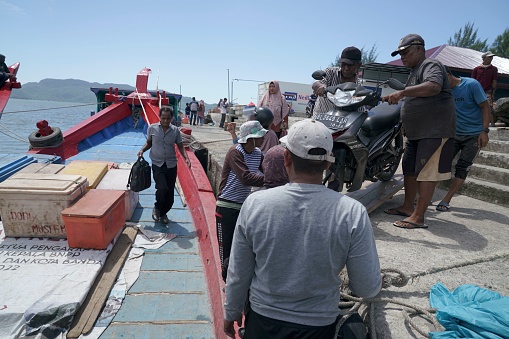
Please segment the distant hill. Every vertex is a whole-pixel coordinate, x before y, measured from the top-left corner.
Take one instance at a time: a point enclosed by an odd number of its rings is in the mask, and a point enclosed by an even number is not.
[[[67,79],[63,80],[59,79],[44,79],[39,82],[31,82],[22,84],[22,88],[15,91],[12,91],[11,98],[19,99],[40,100],[56,101],[80,103],[95,103],[96,99],[95,94],[89,89],[92,87],[103,87],[107,88],[111,87],[125,89],[135,89],[132,86],[123,84],[114,84],[110,83],[102,84],[96,82],[92,83],[81,80],[71,79]]]
[[[42,100],[81,103],[95,103],[96,99],[95,95],[90,89],[91,87],[108,88],[110,87],[122,89],[134,89],[134,87],[129,85],[108,83],[102,84],[95,82],[91,83],[86,81],[74,79],[44,79],[38,82],[30,82],[21,84],[23,88],[12,91],[11,98],[17,99]],[[181,102],[182,111],[186,103],[191,101],[191,97],[182,97]],[[216,107],[216,104],[206,104],[206,110]]]

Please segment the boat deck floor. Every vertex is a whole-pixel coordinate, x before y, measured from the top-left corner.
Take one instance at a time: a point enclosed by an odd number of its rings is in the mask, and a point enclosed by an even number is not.
[[[175,190],[175,203],[168,216],[171,221],[168,225],[152,221],[151,215],[155,197],[154,182],[151,187],[139,194],[139,202],[131,221],[139,224],[150,230],[178,235],[159,249],[145,251],[139,278],[129,290],[118,313],[100,338],[118,338],[122,337],[141,338],[213,338],[212,314],[204,269],[201,261],[195,227],[188,209],[182,205],[182,201]],[[67,163],[74,160],[96,160],[119,163],[136,161],[136,154],[145,142],[145,135],[138,130],[124,132],[90,148],[67,160]],[[145,160],[150,161],[146,152]]]

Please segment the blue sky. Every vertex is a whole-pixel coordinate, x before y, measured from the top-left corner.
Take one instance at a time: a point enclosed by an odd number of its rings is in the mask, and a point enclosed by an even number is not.
[[[443,44],[468,22],[474,22],[480,38],[487,38],[489,44],[508,27],[509,1],[437,0],[417,1],[403,0],[381,1],[303,1],[299,0],[215,1],[140,1],[0,0],[2,41],[0,53],[6,55],[7,64],[22,62],[18,77],[22,83],[38,81],[47,78],[66,79],[70,78],[102,83],[110,82],[134,85],[136,73],[144,67],[152,68],[149,89],[158,88],[202,99],[212,104],[222,97],[228,97],[228,85],[233,86],[233,99],[242,104],[257,100],[257,83],[243,80],[267,81],[272,79],[291,82],[312,83],[311,73],[330,64],[344,47],[353,45],[368,50],[375,44],[379,53],[378,62],[391,62],[390,53],[406,33],[422,34],[428,48]]]

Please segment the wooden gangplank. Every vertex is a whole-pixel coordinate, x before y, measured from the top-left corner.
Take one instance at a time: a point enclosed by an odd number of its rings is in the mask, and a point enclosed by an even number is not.
[[[403,175],[398,171],[391,180],[384,182],[379,181],[365,185],[357,191],[344,193],[348,196],[362,203],[366,208],[369,214],[385,202],[392,198],[397,192],[403,188]]]
[[[120,271],[124,264],[135,238],[137,233],[137,229],[130,227],[126,227],[117,240],[106,260],[105,264],[96,278],[86,298],[74,318],[66,338],[78,338],[82,333],[85,334],[91,331],[107,299]]]

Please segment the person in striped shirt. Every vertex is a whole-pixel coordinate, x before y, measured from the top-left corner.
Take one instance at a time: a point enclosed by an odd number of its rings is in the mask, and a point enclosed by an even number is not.
[[[235,227],[239,213],[243,203],[251,191],[251,186],[260,187],[264,185],[264,178],[261,165],[263,159],[263,155],[260,149],[264,135],[268,132],[262,126],[258,120],[245,122],[240,128],[240,136],[237,143],[232,146],[226,154],[222,170],[218,196],[216,204],[216,219],[217,233],[222,270],[222,278],[226,281],[228,263]]]
[[[317,98],[313,111],[313,115],[320,113],[326,113],[334,108],[334,104],[325,96],[324,97],[326,87],[333,86],[347,82],[352,82],[357,83],[358,81],[357,76],[359,69],[362,64],[361,60],[362,54],[358,48],[352,46],[345,48],[342,52],[341,57],[339,61],[340,67],[335,66],[326,68],[325,71],[326,75],[324,79],[315,81],[312,86],[313,91]]]

